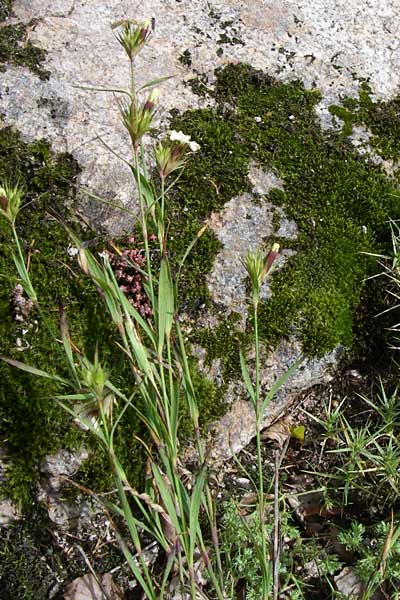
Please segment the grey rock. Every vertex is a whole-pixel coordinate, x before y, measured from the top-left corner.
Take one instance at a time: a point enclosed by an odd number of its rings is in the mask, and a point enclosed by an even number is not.
[[[87,459],[89,455],[86,449],[84,448],[75,453],[61,449],[54,455],[47,456],[40,464],[40,469],[42,476],[39,483],[38,495],[38,499],[46,504],[50,520],[62,530],[73,529],[80,529],[90,526],[91,519],[98,513],[98,509],[88,497],[78,494],[72,499],[65,499],[65,491],[66,479],[71,478],[78,470],[83,461]]]
[[[297,227],[295,223],[286,219],[283,210],[266,201],[255,202],[252,194],[244,194],[226,203],[222,211],[212,214],[209,220],[210,227],[215,233],[222,245],[222,250],[218,253],[212,269],[207,278],[207,284],[213,299],[217,304],[222,304],[230,311],[234,311],[246,317],[247,307],[245,281],[246,275],[243,260],[248,250],[254,250],[258,247],[264,247],[273,234],[289,239],[297,239]],[[282,248],[276,262],[275,270],[279,270],[293,253],[293,250]],[[263,285],[261,292],[261,297],[266,300],[270,295],[270,289],[268,279]],[[275,232],[272,220],[277,213],[280,219],[280,228]]]
[[[62,497],[52,494],[47,494],[47,507],[49,519],[58,527],[62,530],[78,530],[87,529],[90,525],[91,521],[98,511],[92,502],[80,496],[73,500],[63,500]]]
[[[87,459],[89,455],[86,449],[83,448],[75,453],[63,449],[59,450],[56,454],[47,456],[40,464],[40,471],[48,477],[72,476],[79,468],[83,461]]]
[[[15,521],[21,518],[21,513],[17,507],[12,501],[8,499],[3,499],[5,500],[0,500],[0,527],[6,527]]]
[[[360,579],[350,567],[345,567],[334,579],[337,590],[347,598],[351,600],[356,600],[362,597],[363,589],[363,585]]]

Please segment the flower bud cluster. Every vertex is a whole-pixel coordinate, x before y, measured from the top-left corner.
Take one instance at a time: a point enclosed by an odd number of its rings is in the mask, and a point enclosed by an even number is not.
[[[145,44],[151,32],[150,21],[145,21],[141,23],[131,20],[126,20],[124,21],[120,21],[114,24],[113,28],[121,27],[121,29],[116,36],[118,40],[125,50],[130,60],[132,61]]]
[[[135,269],[135,267],[130,265],[133,264],[141,268],[145,265],[145,258],[142,252],[135,248],[127,248],[123,250],[121,256],[107,251],[109,260],[120,288],[127,297],[129,301],[144,318],[151,316],[152,312],[148,298],[143,287],[143,277],[141,273]],[[134,238],[129,238],[128,243],[132,246],[135,242]]]
[[[14,186],[4,183],[0,188],[0,214],[4,216],[9,222],[13,227],[20,209],[23,196],[23,191],[18,184]]]
[[[92,363],[87,359],[85,357],[81,358],[81,374],[84,385],[94,393],[98,399],[102,398],[104,394],[105,388],[108,378],[108,376],[106,372],[98,361],[96,356],[94,363]]]
[[[159,93],[159,89],[153,89],[145,101],[139,105],[132,101],[129,104],[121,105],[120,108],[122,119],[124,125],[128,131],[132,141],[133,146],[136,148],[144,134],[146,134],[150,129],[156,109]]]
[[[261,287],[264,281],[272,272],[274,264],[280,249],[279,243],[274,243],[270,249],[266,253],[260,249],[252,250],[248,251],[243,262],[245,268],[250,279],[251,285],[253,302],[256,307],[258,304],[260,295]]]
[[[93,363],[84,356],[79,356],[80,369],[80,373],[83,386],[93,394],[94,398],[88,401],[84,404],[78,404],[74,406],[74,411],[77,415],[73,422],[81,429],[87,431],[89,428],[85,421],[91,421],[93,426],[97,429],[100,427],[100,414],[109,419],[112,414],[113,406],[116,402],[114,394],[108,388],[108,372],[103,368],[98,359],[97,349]]]

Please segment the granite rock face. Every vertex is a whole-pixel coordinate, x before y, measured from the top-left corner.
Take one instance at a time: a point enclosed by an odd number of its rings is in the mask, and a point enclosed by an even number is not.
[[[98,135],[116,151],[126,157],[128,151],[117,115],[116,99],[111,93],[86,91],[75,85],[120,88],[127,80],[127,66],[109,24],[124,18],[155,18],[155,35],[137,60],[138,73],[147,80],[170,74],[175,76],[163,84],[159,120],[165,122],[172,107],[181,110],[196,107],[207,101],[199,99],[184,82],[199,73],[205,73],[212,79],[214,69],[229,62],[246,62],[269,73],[282,80],[301,79],[307,87],[317,87],[324,95],[319,108],[323,122],[330,123],[327,106],[344,94],[350,95],[358,90],[358,78],[367,78],[380,97],[387,98],[395,94],[400,84],[400,75],[397,67],[400,61],[400,4],[394,0],[335,1],[317,0],[311,3],[304,0],[233,0],[229,2],[197,0],[144,0],[136,5],[128,0],[15,0],[13,7],[14,16],[9,22],[36,20],[29,30],[29,40],[47,51],[46,69],[52,74],[46,82],[22,68],[9,68],[1,77],[0,111],[6,124],[15,125],[29,140],[45,136],[52,142],[54,150],[70,150],[83,167],[81,183],[107,200],[128,204],[133,200],[129,170],[99,142]],[[95,215],[92,203],[89,210],[91,220],[114,233],[121,233],[129,224],[125,213],[110,214],[98,207]],[[178,60],[186,52],[188,66]]]

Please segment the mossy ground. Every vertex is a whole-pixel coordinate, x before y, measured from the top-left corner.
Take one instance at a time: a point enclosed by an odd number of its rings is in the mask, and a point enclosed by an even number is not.
[[[315,109],[320,97],[317,91],[305,89],[301,83],[281,83],[246,65],[231,65],[218,72],[214,96],[217,108],[190,111],[173,119],[173,127],[184,131],[201,144],[201,154],[191,162],[179,182],[177,195],[172,202],[171,230],[174,255],[181,255],[188,242],[212,211],[220,210],[228,199],[249,190],[250,185],[247,176],[250,161],[254,160],[264,167],[272,170],[283,180],[285,192],[271,191],[269,199],[275,204],[283,207],[288,217],[296,221],[299,228],[298,241],[293,246],[297,253],[280,273],[274,275],[272,286],[273,297],[260,308],[261,334],[265,341],[273,345],[283,336],[293,334],[302,339],[306,352],[322,354],[340,344],[351,346],[355,339],[354,332],[363,330],[358,318],[363,313],[364,325],[373,317],[359,310],[361,299],[367,304],[365,278],[376,269],[376,262],[362,253],[383,251],[390,248],[387,220],[398,218],[400,211],[398,181],[389,180],[381,168],[357,153],[342,133],[322,131]],[[199,241],[185,272],[185,298],[208,302],[203,278],[214,258],[219,245],[211,233]],[[391,129],[382,125],[376,131],[382,146],[386,143],[393,147],[399,142],[397,124]],[[375,112],[386,115],[394,113],[393,103],[369,106],[369,116]],[[213,356],[224,356],[223,343],[218,351],[213,345]]]
[[[0,544],[0,595],[3,600],[41,600],[47,598],[50,588],[54,586],[55,578],[52,571],[60,573],[60,556],[55,555],[50,551],[51,541],[51,536],[46,526],[46,520],[42,515],[37,514],[30,514],[28,523],[18,523],[12,526],[2,533]],[[48,568],[51,563],[52,569]]]

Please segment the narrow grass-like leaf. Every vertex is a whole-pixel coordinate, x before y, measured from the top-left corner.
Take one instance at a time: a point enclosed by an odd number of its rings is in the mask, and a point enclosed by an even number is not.
[[[165,338],[169,338],[171,333],[174,313],[174,291],[169,266],[167,259],[163,256],[161,263],[159,279],[158,300],[158,355],[161,359]]]
[[[165,511],[169,517],[176,534],[179,535],[181,527],[180,526],[180,521],[176,509],[175,503],[172,497],[169,487],[166,483],[162,475],[158,466],[154,464],[152,466],[152,470],[156,485],[162,499],[163,504],[165,508]]]
[[[154,205],[155,200],[155,196],[154,189],[151,183],[136,167],[132,165],[131,168],[136,181],[140,186],[140,190],[145,202],[148,209]]]
[[[81,423],[86,426],[89,431],[96,437],[106,446],[106,439],[101,429],[100,428],[96,428],[91,420],[80,416],[69,406],[62,401],[62,397],[54,397],[60,407],[66,412],[71,415],[74,419],[78,418]]]
[[[190,367],[186,351],[184,338],[178,320],[176,321],[176,331],[178,336],[180,348],[180,362],[183,369],[183,385],[190,416],[195,429],[195,434],[197,437],[199,443],[199,434],[198,430],[199,424],[199,411],[194,388],[191,376]],[[198,443],[198,450],[201,454],[201,444]]]
[[[137,214],[129,208],[120,205],[116,203],[105,199],[84,188],[80,188],[80,191],[86,195],[108,206],[110,206],[119,211],[124,212],[128,214],[133,218],[137,218]],[[123,161],[126,162],[131,168],[131,164],[127,161]]]
[[[118,88],[101,88],[89,86],[85,86],[78,84],[72,84],[72,87],[83,90],[88,91],[102,92],[106,92],[122,94],[126,95],[130,98],[132,98],[131,93],[126,90]]]
[[[267,394],[261,405],[261,414],[263,414],[264,410],[274,397],[281,387],[285,384],[295,371],[301,363],[303,359],[299,359],[280,377],[277,380],[273,385]]]
[[[195,237],[189,245],[186,250],[181,261],[180,262],[176,279],[178,286],[178,282],[180,277],[181,270],[187,258],[195,245],[202,235],[204,234],[208,227],[208,224],[204,224],[197,233]]]
[[[86,402],[92,401],[96,398],[92,392],[87,392],[89,393],[82,393],[59,395],[53,397],[57,400],[81,401]]]
[[[197,534],[200,529],[199,520],[199,513],[202,500],[204,487],[206,479],[206,470],[204,466],[198,475],[197,474],[196,482],[193,489],[190,502],[189,515],[189,556],[188,558],[189,566],[193,568],[194,553],[197,539]]]
[[[36,376],[45,378],[65,384],[69,384],[68,381],[56,375],[48,373],[47,372],[25,363],[20,362],[20,361],[2,356],[0,356],[0,360],[1,360],[21,370]]]
[[[17,255],[13,254],[13,260],[18,272],[19,276],[21,280],[22,286],[25,292],[32,301],[36,303],[37,301],[37,297],[35,292],[32,286],[24,261]]]
[[[154,374],[154,370],[149,360],[147,350],[141,341],[138,335],[131,318],[126,312],[125,315],[124,325],[131,347],[136,359],[138,367],[147,378],[156,386]]]
[[[254,404],[256,401],[256,397],[254,388],[252,383],[250,377],[245,360],[244,356],[241,350],[240,351],[240,362],[243,379],[246,386],[246,388],[251,399]]]
[[[142,85],[138,90],[139,91],[153,87],[158,85],[163,82],[168,80],[174,77],[174,75],[169,75],[171,76],[166,76],[154,79]]]
[[[142,588],[144,593],[147,600],[157,600],[157,594],[152,584],[150,575],[148,569],[143,560],[140,561],[143,569],[147,570],[147,575],[146,580],[143,576],[141,571],[138,566],[135,558],[130,551],[125,541],[115,528],[115,534],[118,542],[126,560],[134,576]]]

